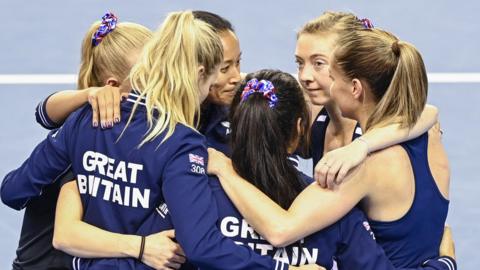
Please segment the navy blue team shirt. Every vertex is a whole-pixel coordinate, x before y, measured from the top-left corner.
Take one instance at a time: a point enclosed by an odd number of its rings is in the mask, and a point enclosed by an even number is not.
[[[230,158],[232,152],[228,143],[230,130],[230,123],[228,120],[228,107],[210,103],[207,101],[202,107],[199,131],[205,136],[207,143],[208,147],[211,147],[223,153]]]
[[[387,254],[395,265],[404,266],[415,265],[422,261],[422,258],[426,258],[438,256],[438,249],[443,235],[444,227],[448,212],[449,201],[441,194],[431,173],[428,162],[428,131],[417,138],[400,144],[409,156],[415,181],[415,193],[413,202],[407,213],[401,218],[393,222],[370,221],[372,228],[376,235],[378,244],[381,244]]]
[[[346,269],[380,269],[384,270],[393,269],[449,269],[449,262],[453,267],[456,263],[450,258],[440,258],[429,261],[421,266],[423,262],[418,263],[416,267],[406,268],[395,268],[380,246],[376,243],[368,222],[362,211],[355,208],[334,224],[299,241],[284,248],[275,248],[255,232],[253,228],[249,225],[226,195],[217,177],[210,177],[209,182],[218,205],[219,217],[217,224],[223,234],[231,238],[239,245],[248,246],[262,255],[268,255],[291,265],[314,264],[322,265],[327,269],[332,269],[335,259],[339,270]],[[313,179],[299,172],[306,185],[313,182]],[[295,166],[295,161],[289,158]]]
[[[405,150],[410,158],[415,179],[415,195],[413,204],[405,216],[398,220],[391,222],[385,222],[369,220],[377,241],[385,251],[394,265],[398,267],[412,267],[420,264],[426,258],[433,258],[438,256],[438,250],[443,234],[444,226],[448,211],[449,202],[441,194],[430,171],[428,163],[428,132],[415,139],[400,144]],[[324,150],[325,134],[329,119],[326,109],[322,107],[313,124],[311,132],[312,138],[312,144],[310,152],[314,165],[322,158]],[[353,140],[362,135],[361,129],[358,122],[351,140]]]
[[[33,198],[39,196],[44,188],[65,171],[71,169],[77,177],[77,183],[84,210],[84,221],[103,229],[117,233],[146,235],[158,232],[168,227],[168,222],[162,223],[162,215],[168,212],[176,232],[176,238],[188,257],[189,261],[203,269],[288,269],[288,265],[279,262],[265,256],[260,256],[247,247],[238,246],[232,241],[222,235],[216,226],[218,218],[217,206],[206,176],[207,154],[204,136],[187,127],[178,123],[172,136],[160,145],[165,134],[161,134],[153,141],[138,147],[148,129],[144,100],[140,100],[136,112],[125,133],[120,136],[125,127],[125,122],[115,125],[112,129],[102,130],[91,126],[92,111],[89,105],[84,106],[69,117],[61,128],[50,133],[47,138],[38,145],[21,167],[11,172],[4,178],[1,188],[1,197],[3,202],[12,208],[21,209]],[[89,260],[76,258],[73,269],[150,269],[134,259]],[[137,96],[133,91],[121,106],[122,119],[128,119]]]
[[[310,156],[313,161],[313,168],[320,161],[324,153],[324,149],[326,130],[330,120],[326,109],[323,107],[316,117],[312,125],[311,130],[311,139]],[[360,125],[357,123],[352,136],[352,141],[362,135],[362,131]]]

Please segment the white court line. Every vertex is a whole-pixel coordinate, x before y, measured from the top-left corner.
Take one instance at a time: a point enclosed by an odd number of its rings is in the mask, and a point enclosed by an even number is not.
[[[28,84],[76,84],[77,76],[74,74],[0,74],[0,84],[11,84],[15,85]]]
[[[16,85],[29,84],[76,84],[77,76],[74,74],[0,74],[0,84]],[[428,78],[430,83],[480,83],[480,73],[428,73]]]

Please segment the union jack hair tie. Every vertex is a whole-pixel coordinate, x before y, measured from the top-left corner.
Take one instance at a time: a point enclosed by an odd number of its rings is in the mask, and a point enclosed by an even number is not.
[[[362,26],[366,29],[373,29],[374,27],[373,23],[367,18],[362,18],[364,19],[360,19],[360,22],[364,25]]]
[[[113,13],[109,12],[102,17],[102,21],[96,32],[92,35],[92,46],[94,47],[98,45],[108,33],[112,32],[116,27],[117,23],[117,18]]]
[[[242,93],[241,96],[241,102],[243,102],[252,94],[257,92],[262,93],[263,97],[268,100],[269,106],[271,108],[275,107],[278,101],[278,99],[275,93],[275,89],[271,81],[265,80],[261,80],[259,82],[256,78],[252,78],[254,79],[249,80],[244,88]]]

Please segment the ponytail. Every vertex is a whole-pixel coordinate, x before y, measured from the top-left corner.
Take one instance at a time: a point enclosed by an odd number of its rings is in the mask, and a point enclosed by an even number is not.
[[[428,82],[424,63],[420,54],[413,45],[399,40],[391,33],[378,29],[363,29],[343,36],[339,41],[339,47],[335,50],[334,63],[349,79],[358,78],[363,80],[367,83],[376,105],[366,124],[366,131],[375,126],[381,126],[393,121],[400,123],[401,127],[413,127],[420,115],[426,103],[428,88]]]
[[[409,43],[401,41],[394,41],[392,44],[392,52],[398,59],[398,63],[389,86],[373,112],[367,122],[367,130],[376,125],[383,123],[387,119],[398,119],[402,127],[412,128],[421,114],[426,103],[428,90],[428,80],[424,64],[421,56],[414,46]]]
[[[167,131],[162,141],[166,140],[173,134],[176,124],[180,123],[189,127],[194,128],[196,117],[199,113],[200,104],[198,68],[201,64],[205,69],[205,76],[209,76],[223,60],[223,49],[220,38],[206,23],[194,18],[192,11],[170,13],[152,39],[146,46],[139,61],[132,69],[130,75],[132,87],[139,91],[146,100],[147,116],[149,127],[147,134],[140,145],[153,140],[162,133]]]
[[[101,84],[100,80],[99,80],[94,72],[93,73],[94,59],[93,52],[94,48],[92,45],[92,36],[98,28],[101,22],[97,22],[92,25],[82,41],[81,54],[81,62],[77,82],[77,89],[84,89],[93,86],[100,86]]]

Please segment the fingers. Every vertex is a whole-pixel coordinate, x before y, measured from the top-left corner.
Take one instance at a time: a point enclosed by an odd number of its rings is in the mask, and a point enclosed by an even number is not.
[[[337,177],[335,181],[336,184],[338,184],[342,183],[344,179],[350,170],[351,168],[351,164],[347,163],[344,164],[343,163],[338,173]]]
[[[129,93],[122,92],[120,95],[121,99],[122,100],[126,100],[128,98],[129,94]]]
[[[297,267],[291,266],[290,265],[289,270],[291,267],[291,269],[308,270],[326,270],[325,268],[316,264],[305,264],[307,265],[295,266]]]
[[[175,253],[169,261],[176,263],[182,264],[185,263],[186,259],[186,257],[185,256],[181,256],[176,254]]]
[[[328,166],[327,164],[328,169],[326,183],[327,181],[327,187],[332,190],[336,183],[337,174],[340,169],[342,165],[342,162],[340,161],[335,161],[333,164],[333,165]]]
[[[121,97],[119,89],[113,89],[113,123],[115,124],[120,122],[121,118],[120,108],[120,104],[122,97]]]
[[[169,268],[166,269],[179,269],[181,266],[181,264],[173,262],[167,262],[166,261],[165,266]]]
[[[102,92],[98,92],[97,95],[98,110],[99,112],[100,124],[103,129],[107,128],[107,121],[106,123],[107,115],[106,108],[105,93]]]
[[[177,254],[185,257],[186,256],[184,251],[183,250],[180,245],[177,244],[177,248],[174,252]]]
[[[220,155],[221,153],[215,149],[210,147],[207,148],[207,149],[209,157],[211,156],[209,155],[220,157],[222,156]]]
[[[119,88],[107,85],[95,90],[89,94],[88,100],[92,107],[93,113],[92,122],[94,127],[97,127],[99,123],[102,128],[109,128],[113,127],[113,124],[120,122],[121,111],[120,108],[120,103],[122,96],[121,96]]]
[[[99,121],[99,114],[98,103],[96,97],[97,96],[89,95],[88,100],[92,108],[92,126],[94,127],[98,127]]]
[[[107,128],[109,128],[113,127],[114,109],[114,90],[109,87],[105,87],[105,96],[104,94],[105,100],[104,99],[105,104],[104,107],[106,111],[105,118],[104,120],[107,126]]]
[[[161,233],[168,237],[171,238],[175,238],[175,230],[171,229],[172,230],[166,230]]]
[[[319,161],[315,167],[314,174],[315,181],[323,188],[326,188],[327,186],[327,177],[329,166],[325,163],[324,159],[323,159]]]

